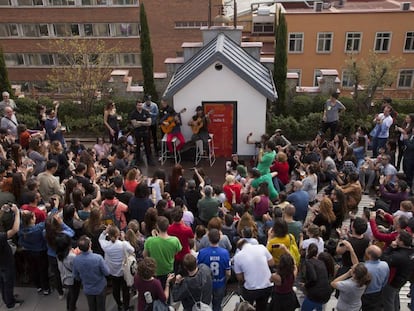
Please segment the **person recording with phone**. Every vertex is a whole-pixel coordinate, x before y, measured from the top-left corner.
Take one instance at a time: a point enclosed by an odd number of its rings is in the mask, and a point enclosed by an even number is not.
[[[0,214],[0,276],[1,280],[0,284],[3,301],[7,308],[11,309],[15,307],[19,307],[23,302],[23,300],[19,300],[14,296],[15,264],[13,251],[8,241],[19,231],[20,223],[20,212],[18,208],[15,204],[6,204],[1,207]]]

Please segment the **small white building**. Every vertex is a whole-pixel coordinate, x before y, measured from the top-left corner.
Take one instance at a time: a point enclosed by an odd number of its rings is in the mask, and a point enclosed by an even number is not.
[[[164,93],[164,97],[172,100],[175,111],[179,111],[186,107],[186,112],[181,114],[182,124],[181,130],[186,140],[190,140],[192,134],[191,129],[187,124],[194,114],[197,106],[203,106],[205,113],[215,110],[210,114],[211,123],[208,131],[214,134],[215,152],[217,156],[229,157],[233,152],[242,155],[252,155],[255,151],[255,146],[246,144],[246,136],[253,131],[253,140],[259,140],[261,135],[266,132],[266,109],[268,101],[273,102],[278,98],[270,70],[260,63],[260,53],[261,43],[245,43],[246,50],[242,48],[241,37],[241,29],[223,28],[216,29],[209,28],[203,29],[203,44],[184,44],[184,57],[182,65],[175,71]],[[192,56],[187,54],[192,51]]]

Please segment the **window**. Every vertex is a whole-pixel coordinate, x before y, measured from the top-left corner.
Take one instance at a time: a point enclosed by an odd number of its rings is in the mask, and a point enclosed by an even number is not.
[[[329,32],[322,32],[317,34],[317,52],[320,53],[328,53],[332,51],[332,47],[333,33]]]
[[[28,37],[39,37],[39,29],[38,25],[34,24],[23,24],[22,27],[23,32],[23,36]]]
[[[300,86],[301,84],[301,70],[299,69],[288,69],[288,73],[296,73],[298,76],[298,78],[296,86]]]
[[[69,24],[54,24],[54,31],[56,36],[61,37],[66,37],[70,36],[71,33],[70,26]]]
[[[122,53],[118,55],[118,60],[117,65],[122,66],[139,66],[141,65],[140,56],[139,54],[129,53]]]
[[[204,26],[208,26],[208,22],[206,21],[178,21],[176,22],[175,23],[175,28],[178,29],[198,29]]]
[[[323,77],[322,76],[322,74],[320,70],[319,69],[315,69],[314,72],[314,82],[313,86],[319,86],[319,81],[318,83],[319,78]]]
[[[345,51],[348,52],[359,52],[361,47],[361,45],[362,33],[358,32],[347,32],[346,35]]]
[[[138,24],[136,23],[123,23],[121,24],[115,24],[115,36],[119,37],[119,36],[123,37],[130,36],[138,36],[139,34]]]
[[[11,6],[11,4],[10,0],[0,0],[0,6]]]
[[[376,32],[375,45],[375,49],[373,49],[377,52],[388,52],[390,47],[391,35],[391,33],[389,32],[378,32],[377,34]]]
[[[39,30],[40,36],[46,37],[50,35],[49,34],[48,25],[46,24],[40,24],[39,26]]]
[[[61,37],[79,36],[79,25],[77,24],[54,24],[54,31],[56,36]]]
[[[33,4],[32,0],[17,0],[18,7],[19,6],[32,6]]]
[[[398,88],[412,88],[413,86],[414,69],[404,69],[399,72],[398,84]]]
[[[70,64],[70,57],[71,59],[70,55],[64,54],[57,54],[57,65],[64,66],[69,66]]]
[[[91,5],[106,5],[107,3],[107,1],[105,0],[82,0],[82,5],[86,6]]]
[[[5,24],[0,24],[0,37],[9,37],[18,36],[17,24],[11,24],[3,23]]]
[[[135,5],[137,4],[137,0],[113,0],[113,5]]]
[[[414,31],[412,32],[407,32],[406,35],[405,39],[404,52],[414,52]]]
[[[97,37],[99,36],[104,37],[108,37],[109,35],[109,25],[107,24],[84,24],[84,30],[85,36],[91,37],[93,36]]]
[[[253,33],[274,33],[274,24],[272,23],[254,23],[253,26]]]
[[[3,56],[5,56],[5,60],[6,66],[20,66],[24,65],[24,61],[23,56],[22,54],[7,54],[7,53]]]
[[[53,56],[52,54],[40,54],[40,61],[41,65],[54,65],[54,61]]]
[[[75,0],[49,0],[49,5],[54,6],[74,6],[75,4]]]
[[[26,64],[30,66],[39,66],[40,64],[40,55],[38,54],[27,54],[25,55],[26,59]]]
[[[354,87],[354,80],[350,72],[346,70],[345,69],[342,73],[342,81],[341,79],[342,87],[345,88],[350,88]]]
[[[289,45],[288,52],[293,53],[299,53],[303,52],[304,33],[289,33]]]

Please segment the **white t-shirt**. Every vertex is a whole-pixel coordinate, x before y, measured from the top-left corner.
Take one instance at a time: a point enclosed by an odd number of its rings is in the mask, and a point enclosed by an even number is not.
[[[246,243],[240,252],[234,256],[234,270],[236,274],[243,273],[245,282],[244,286],[246,290],[264,289],[269,287],[273,285],[270,281],[271,273],[268,265],[268,261],[272,259],[272,256],[268,250],[262,245],[253,245],[249,243]]]
[[[317,245],[318,247],[318,255],[324,251],[324,242],[322,238],[320,236],[318,239],[314,238],[310,238],[303,240],[302,245],[302,249],[306,249],[310,246],[309,245],[313,243]]]

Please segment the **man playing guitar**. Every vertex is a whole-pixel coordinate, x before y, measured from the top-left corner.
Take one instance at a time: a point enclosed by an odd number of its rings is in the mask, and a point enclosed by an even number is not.
[[[188,124],[191,128],[193,133],[191,140],[194,144],[197,140],[202,140],[203,142],[203,146],[204,150],[208,151],[208,141],[210,138],[208,130],[208,125],[210,124],[210,120],[209,115],[214,111],[212,110],[210,111],[206,114],[205,114],[202,106],[197,106],[196,111],[196,113],[188,123]]]
[[[174,151],[173,150],[172,141],[174,137],[177,137],[178,141],[176,148],[177,151],[181,150],[185,143],[185,139],[181,132],[181,118],[180,114],[186,111],[186,109],[181,110],[180,113],[176,113],[172,107],[169,107],[167,101],[162,101],[162,113],[160,121],[160,125],[161,129],[167,136],[167,147],[170,153]]]

